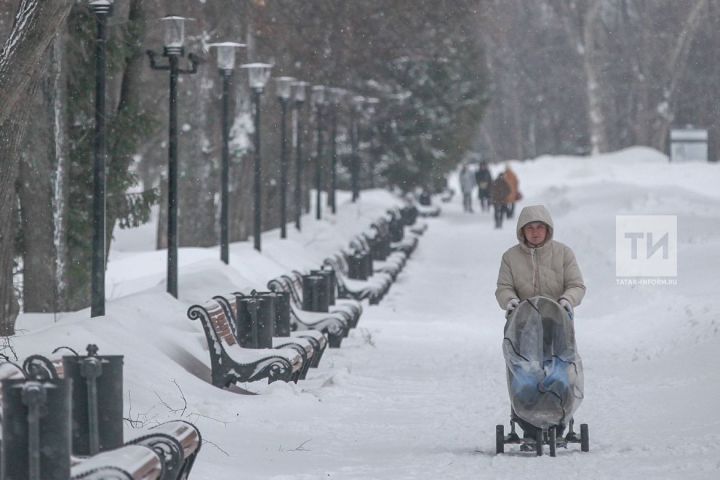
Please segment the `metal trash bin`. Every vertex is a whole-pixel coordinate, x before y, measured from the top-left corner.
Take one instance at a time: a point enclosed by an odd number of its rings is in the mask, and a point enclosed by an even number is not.
[[[240,345],[246,348],[272,348],[272,338],[274,334],[275,312],[275,303],[276,299],[274,293],[269,294],[260,294],[253,292],[252,296],[241,296],[237,297],[236,331]]]
[[[63,356],[64,376],[72,382],[71,406],[72,422],[72,454],[80,456],[87,456],[123,446],[123,367],[124,357],[120,355],[97,355],[98,350],[97,345],[87,345],[88,356]]]
[[[335,305],[336,301],[336,284],[337,286],[336,275],[334,269],[326,269],[324,267],[318,270],[311,270],[311,275],[319,275],[327,277],[326,287],[327,285],[328,305]]]
[[[393,218],[390,223],[389,227],[392,242],[401,242],[404,238],[404,227],[401,221],[400,222],[397,218]]]
[[[384,261],[386,260],[389,253],[390,248],[390,244],[389,240],[382,236],[378,234],[370,241],[370,249],[373,259],[373,260]]]
[[[371,252],[363,252],[363,270],[365,278],[368,278],[372,276],[374,272],[373,262],[373,258]]]
[[[67,480],[70,476],[71,436],[70,420],[71,390],[71,382],[65,379],[8,379],[2,381],[2,445],[1,456],[2,480]]]
[[[363,256],[363,255],[359,253],[355,253],[348,258],[348,276],[350,279],[361,280],[367,280],[367,274],[366,261]]]
[[[302,275],[303,306],[303,310],[318,312],[329,312],[328,277],[321,275]]]
[[[289,337],[292,330],[290,318],[290,299],[289,292],[283,291],[279,291],[277,292],[273,292],[276,296],[275,324],[274,325],[275,335],[279,337]]]

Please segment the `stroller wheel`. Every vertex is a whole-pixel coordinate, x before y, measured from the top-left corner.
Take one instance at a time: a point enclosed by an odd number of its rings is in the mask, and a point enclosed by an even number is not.
[[[580,433],[581,451],[585,452],[589,452],[589,429],[588,424],[580,424]]]
[[[549,436],[548,440],[549,444],[550,456],[555,458],[556,454],[556,427],[551,427],[548,432]]]
[[[496,454],[500,454],[504,453],[504,425],[496,425]]]
[[[536,431],[536,455],[538,456],[542,456],[543,454],[543,448],[544,432],[542,429],[538,428]]]

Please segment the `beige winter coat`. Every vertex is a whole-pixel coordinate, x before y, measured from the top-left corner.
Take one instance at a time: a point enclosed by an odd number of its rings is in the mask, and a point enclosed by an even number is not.
[[[553,240],[553,224],[551,216],[543,205],[524,207],[519,216],[517,226],[517,237],[520,243],[503,253],[497,284],[496,298],[501,308],[505,309],[511,299],[516,298],[521,301],[534,296],[541,295],[557,300],[564,297],[574,306],[579,305],[586,291],[582,276],[573,252],[568,246]],[[526,224],[538,221],[545,223],[549,227],[545,244],[533,249],[526,244],[522,229]]]

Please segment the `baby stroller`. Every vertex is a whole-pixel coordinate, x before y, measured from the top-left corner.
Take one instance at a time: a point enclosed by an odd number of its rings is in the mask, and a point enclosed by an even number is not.
[[[582,362],[576,350],[573,320],[561,305],[549,298],[538,296],[522,301],[509,318],[505,327],[503,349],[507,370],[507,380],[511,406],[511,429],[509,435],[505,435],[505,425],[496,425],[496,454],[504,453],[505,444],[519,444],[521,451],[535,451],[538,456],[543,455],[543,445],[549,445],[550,455],[555,456],[557,447],[566,448],[569,443],[580,443],[582,451],[589,452],[589,433],[587,424],[581,424],[579,437],[575,432],[573,416],[583,398],[583,375]],[[524,434],[522,439],[516,431],[516,424],[520,425]],[[562,436],[568,426],[568,434]]]

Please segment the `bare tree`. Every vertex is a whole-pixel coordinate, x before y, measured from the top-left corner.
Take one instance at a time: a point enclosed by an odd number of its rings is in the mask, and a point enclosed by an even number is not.
[[[50,2],[34,0],[23,0],[19,4],[11,32],[0,53],[0,103],[3,107],[0,111],[0,129],[3,133],[0,143],[0,152],[2,159],[0,166],[0,205],[4,205],[0,212],[0,283],[0,334],[14,334],[14,323],[17,313],[17,304],[12,282],[12,267],[14,255],[14,241],[15,191],[14,184],[17,176],[20,159],[17,149],[24,132],[28,109],[21,107],[33,90],[38,81],[44,55],[73,5],[72,0],[59,0]]]

